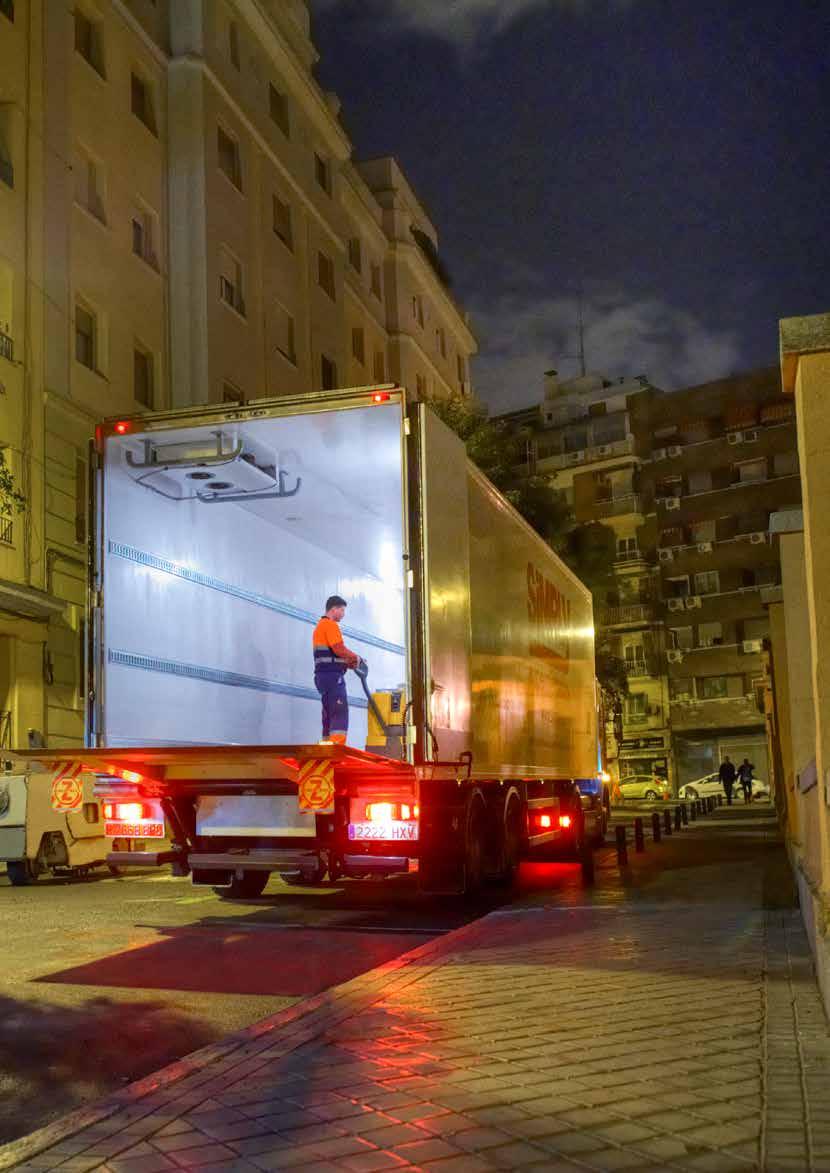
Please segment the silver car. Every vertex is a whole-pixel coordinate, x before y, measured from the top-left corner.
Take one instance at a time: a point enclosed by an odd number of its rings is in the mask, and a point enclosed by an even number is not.
[[[631,775],[621,780],[619,786],[620,795],[624,800],[639,799],[649,801],[669,799],[671,793],[669,783],[656,775],[646,774],[642,775]]]

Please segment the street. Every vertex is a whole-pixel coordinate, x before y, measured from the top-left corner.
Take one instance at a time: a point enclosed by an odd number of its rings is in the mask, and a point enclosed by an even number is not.
[[[660,898],[659,856],[653,851],[640,859],[636,872],[622,877],[611,845],[596,852],[597,876],[593,889],[584,888],[579,865],[563,862],[525,863],[511,891],[488,887],[476,901],[418,897],[414,875],[389,882],[344,882],[312,888],[289,887],[275,876],[258,900],[230,901],[162,871],[114,878],[102,870],[85,881],[45,879],[28,888],[14,888],[0,875],[0,894],[5,932],[4,963],[0,972],[0,1143],[24,1135],[73,1109],[295,1002],[351,978],[501,906],[619,904],[646,884],[651,898]],[[614,817],[625,822],[654,808],[627,803]],[[741,846],[732,838],[727,849],[733,856]]]

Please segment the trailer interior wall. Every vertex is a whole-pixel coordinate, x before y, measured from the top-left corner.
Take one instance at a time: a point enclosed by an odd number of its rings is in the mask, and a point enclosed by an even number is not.
[[[187,470],[170,475],[129,465],[146,459],[144,439],[152,441],[159,461],[215,447],[218,424],[108,437],[105,443],[103,531],[99,536],[106,604],[98,654],[98,740],[102,745],[315,743],[320,737],[320,701],[313,683],[311,635],[328,594],[342,594],[350,604],[343,624],[345,641],[369,662],[371,689],[401,687],[407,679],[404,600],[401,409],[394,404],[245,421],[221,426],[224,452],[242,446],[243,456],[212,471],[212,479],[191,481]],[[261,489],[263,466],[283,474],[286,491],[301,483],[294,496],[207,502],[194,495],[213,482]],[[364,747],[368,710],[356,676],[347,674],[352,719],[349,744]]]

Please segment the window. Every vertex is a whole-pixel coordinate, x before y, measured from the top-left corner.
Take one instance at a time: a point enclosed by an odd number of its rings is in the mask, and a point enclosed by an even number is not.
[[[446,358],[447,353],[446,338],[445,330],[441,327],[436,329],[436,345],[439,352],[442,357]]]
[[[0,13],[11,22],[14,23],[14,0],[0,0]]]
[[[76,7],[74,14],[74,43],[76,51],[102,78],[106,78],[104,63],[101,26],[99,22],[92,20]]]
[[[351,267],[358,273],[362,273],[362,255],[361,242],[358,237],[349,238],[348,245],[348,256]]]
[[[103,168],[79,145],[73,153],[74,191],[75,202],[105,225],[107,221],[105,206]]]
[[[588,447],[588,435],[587,428],[570,428],[564,432],[563,437],[564,451],[568,453],[577,451],[581,451]]]
[[[626,716],[629,722],[636,723],[640,723],[646,720],[648,708],[648,698],[646,693],[631,693],[627,699],[626,704]]]
[[[694,595],[705,595],[716,594],[720,591],[719,578],[719,572],[714,570],[695,573],[694,578]]]
[[[293,238],[292,209],[290,204],[284,201],[279,196],[273,195],[273,229],[277,236],[281,239],[288,249],[293,251]]]
[[[290,137],[290,120],[289,107],[287,95],[276,88],[273,83],[269,83],[269,109],[271,118],[286,137]]]
[[[332,300],[336,300],[334,267],[333,260],[322,252],[318,252],[318,284],[328,295]]]
[[[713,482],[711,470],[707,469],[690,469],[688,475],[688,493],[693,494],[704,493],[710,491],[713,486]]]
[[[243,392],[230,382],[223,382],[222,393],[222,402],[228,404],[242,405],[244,402]]]
[[[670,629],[670,638],[674,649],[689,649],[694,646],[693,635],[693,628],[689,626]]]
[[[727,697],[728,693],[728,682],[726,676],[712,676],[700,678],[698,684],[698,696],[704,699],[719,699]]]
[[[623,412],[617,412],[599,419],[594,419],[591,428],[592,443],[596,446],[605,445],[625,440],[627,435],[627,415]]]
[[[152,354],[137,343],[134,347],[133,368],[133,396],[136,401],[144,406],[153,408],[154,377],[154,366]]]
[[[742,462],[736,465],[736,470],[738,474],[738,479],[740,483],[751,483],[765,480],[767,475],[767,466],[766,457],[754,460]]]
[[[628,561],[637,559],[639,556],[638,541],[637,537],[617,538],[617,561]]]
[[[682,576],[670,577],[665,580],[667,597],[673,598],[682,597],[687,597],[690,593],[689,576]]]
[[[691,539],[692,543],[714,542],[716,539],[716,522],[713,518],[709,520],[690,523]]]
[[[233,66],[238,70],[241,68],[239,34],[238,25],[231,20],[228,25],[228,50],[229,58]]]
[[[795,450],[785,452],[776,453],[773,458],[773,473],[775,477],[780,477],[797,475],[799,470],[798,456]]]
[[[131,111],[153,135],[157,134],[153,99],[150,87],[144,80],[133,72],[131,76]]]
[[[11,103],[0,103],[0,181],[4,182],[10,188],[14,188],[14,171],[11,142],[11,121],[13,110]]]
[[[381,383],[385,381],[385,357],[383,351],[376,351],[374,355],[373,366],[373,377],[375,381]]]
[[[363,328],[356,327],[352,329],[352,353],[354,358],[363,365],[365,364],[365,336]]]
[[[96,370],[97,348],[97,325],[95,315],[89,310],[76,302],[75,311],[75,355],[77,361],[91,370]]]
[[[423,300],[420,295],[413,295],[412,300],[412,309],[413,317],[422,328],[424,324],[424,311]]]
[[[220,169],[233,184],[241,191],[242,187],[242,180],[240,150],[238,142],[219,125],[217,133],[218,164]]]
[[[328,161],[322,157],[319,153],[314,152],[314,168],[315,176],[318,186],[328,194],[331,192],[331,182],[330,167]]]
[[[243,275],[240,263],[228,250],[223,248],[220,253],[219,293],[220,299],[243,316],[245,315],[245,306],[243,292]]]
[[[337,386],[337,368],[335,362],[323,354],[321,357],[321,382],[322,390],[334,390]]]
[[[371,271],[370,286],[372,294],[379,300],[382,299],[382,283],[381,264],[373,262],[371,265]]]
[[[131,234],[132,252],[154,268],[158,269],[158,262],[155,250],[156,227],[154,214],[137,207],[133,212],[131,220]]]
[[[698,625],[698,646],[703,648],[718,646],[723,644],[723,630],[721,622],[711,622]]]
[[[292,364],[296,364],[295,333],[295,324],[293,318],[284,307],[278,304],[276,308],[276,349]]]
[[[644,674],[646,670],[645,650],[642,644],[627,644],[624,649],[624,658],[627,671],[631,674]]]
[[[12,362],[14,349],[12,335],[13,323],[14,269],[0,257],[0,357]],[[3,449],[0,448],[0,457]]]
[[[75,540],[79,543],[85,543],[87,535],[87,470],[86,461],[76,456],[75,467]]]

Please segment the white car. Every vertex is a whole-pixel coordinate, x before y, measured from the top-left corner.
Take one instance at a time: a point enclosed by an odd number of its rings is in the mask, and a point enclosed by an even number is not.
[[[725,795],[724,789],[717,773],[711,773],[679,787],[679,797],[683,800],[693,800],[699,797]],[[757,798],[768,799],[770,796],[769,785],[760,778],[753,778],[752,787],[752,793],[753,799]],[[743,801],[743,791],[737,778],[733,787],[733,801]]]

